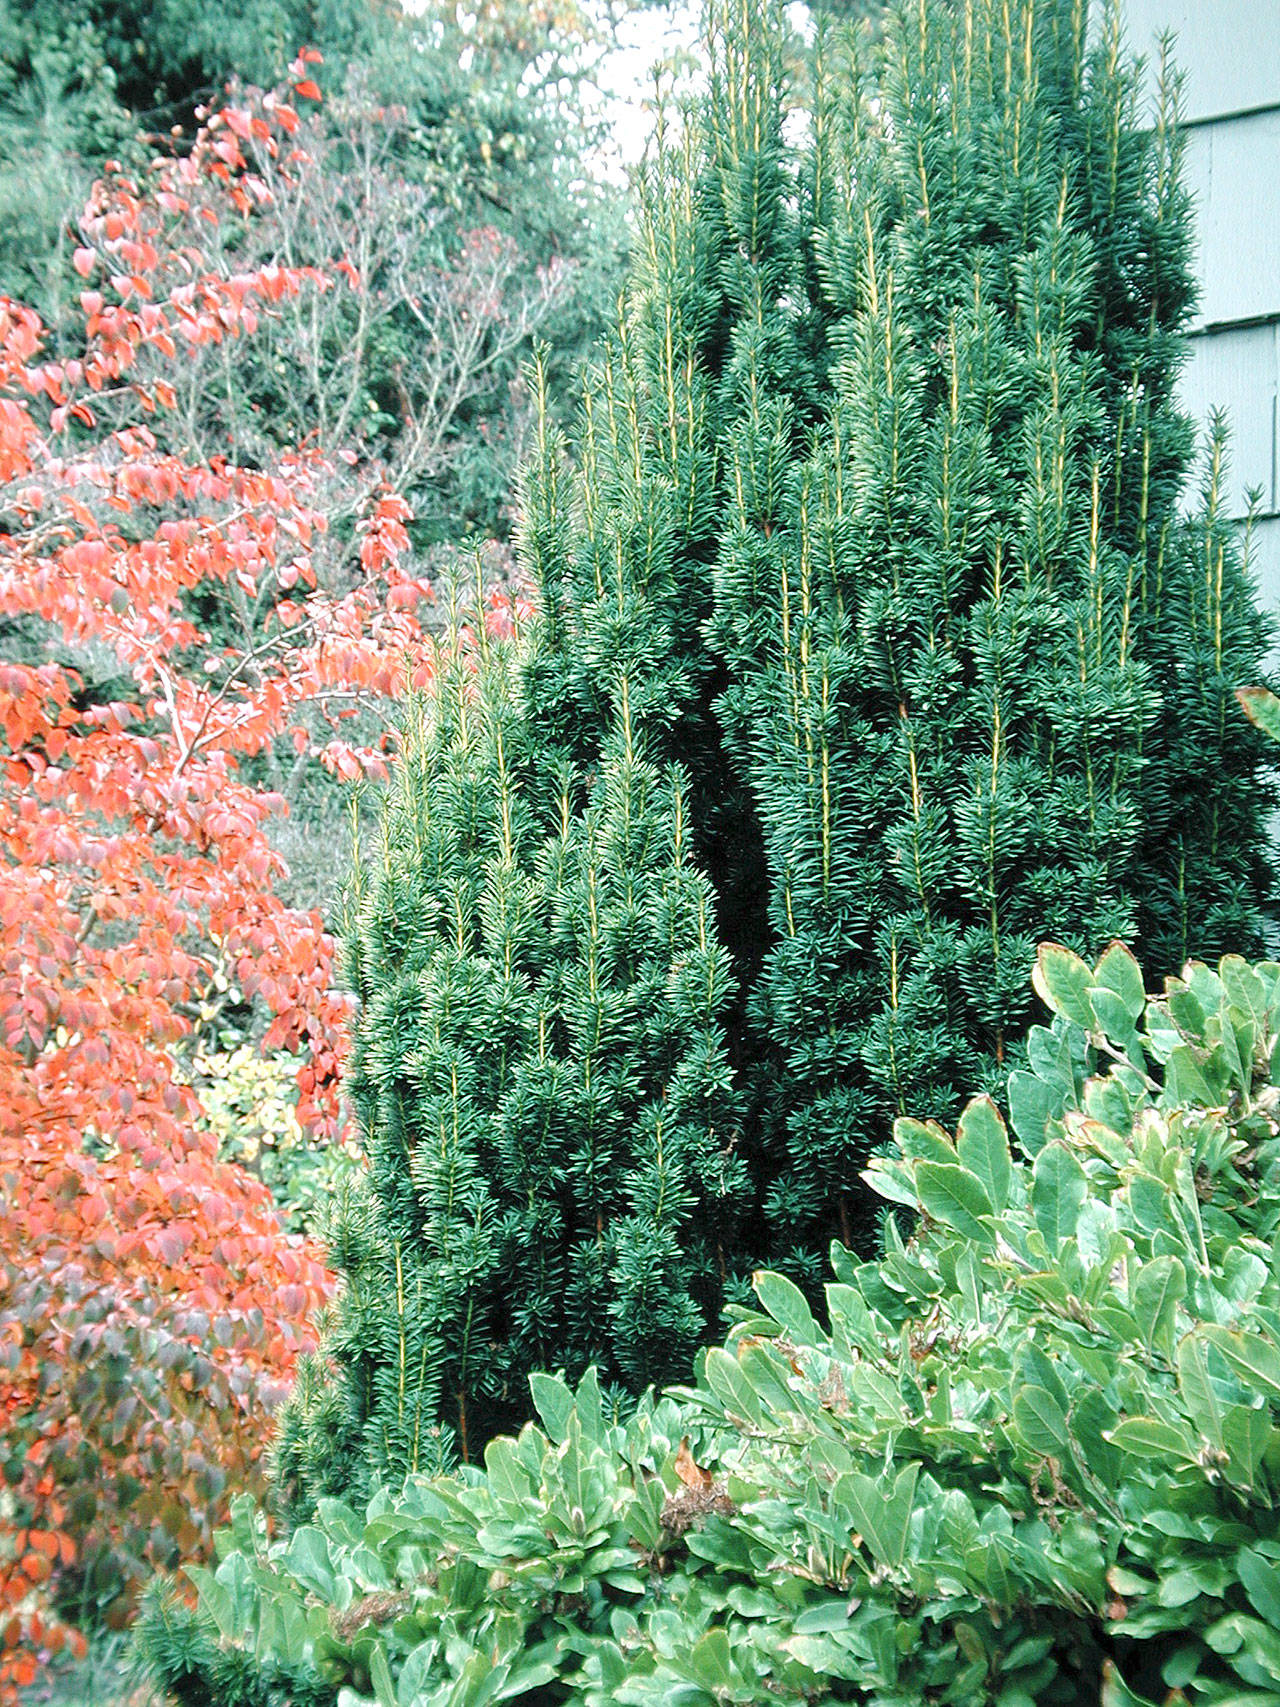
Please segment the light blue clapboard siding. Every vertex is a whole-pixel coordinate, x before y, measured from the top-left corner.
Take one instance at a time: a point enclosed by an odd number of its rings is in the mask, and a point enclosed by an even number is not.
[[[1130,46],[1156,60],[1156,38],[1167,31],[1175,35],[1174,58],[1183,73],[1182,115],[1187,125],[1187,182],[1196,202],[1197,270],[1201,291],[1180,396],[1200,424],[1215,407],[1227,411],[1233,444],[1225,497],[1231,514],[1242,516],[1249,487],[1261,490],[1263,516],[1254,526],[1251,549],[1254,572],[1265,603],[1280,613],[1280,426],[1277,397],[1280,386],[1280,0],[1123,0]]]
[[[1197,268],[1202,287],[1195,324],[1212,326],[1260,317],[1280,310],[1280,107],[1192,127],[1187,132],[1186,179],[1196,204]],[[1269,0],[1279,17],[1280,0]]]
[[[1175,56],[1185,75],[1183,115],[1191,123],[1280,104],[1280,0],[1127,0],[1126,9],[1129,40],[1134,50],[1151,55],[1158,36],[1167,31],[1177,35]]]
[[[1189,358],[1180,390],[1183,403],[1198,423],[1206,422],[1214,409],[1224,409],[1229,416],[1230,458],[1224,495],[1230,514],[1239,518],[1247,512],[1246,494],[1251,488],[1260,491],[1262,510],[1271,514],[1279,508],[1277,489],[1277,382],[1280,371],[1280,327],[1269,324],[1237,327],[1189,340]]]
[[[1250,535],[1250,566],[1263,603],[1275,617],[1280,616],[1280,516],[1255,523]],[[1273,670],[1280,666],[1280,621],[1273,636],[1270,666]]]

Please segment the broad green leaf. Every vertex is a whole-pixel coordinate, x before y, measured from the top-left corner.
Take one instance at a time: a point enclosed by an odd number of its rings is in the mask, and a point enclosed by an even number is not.
[[[1113,1073],[1101,1078],[1093,1078],[1087,1085],[1084,1097],[1085,1109],[1090,1118],[1112,1134],[1111,1140],[1103,1140],[1108,1153],[1125,1147],[1118,1134],[1129,1132],[1133,1122],[1135,1110],[1135,1099],[1117,1075]]]
[[[1251,1548],[1241,1548],[1236,1558],[1237,1573],[1254,1608],[1273,1629],[1280,1630],[1280,1568]]]
[[[1089,1382],[1081,1384],[1073,1379],[1073,1399],[1070,1409],[1070,1426],[1074,1444],[1076,1461],[1086,1467],[1089,1473],[1106,1489],[1114,1489],[1118,1484],[1122,1468],[1121,1454],[1111,1441],[1111,1433],[1119,1419],[1115,1407],[1101,1388]]]
[[[873,1159],[860,1177],[875,1193],[890,1202],[900,1204],[915,1212],[919,1206],[914,1181],[909,1171],[909,1165],[892,1157],[880,1156]]]
[[[1225,1068],[1230,1081],[1239,1089],[1247,1089],[1252,1076],[1252,1042],[1242,1051],[1236,1029],[1231,1022],[1231,1017],[1224,1002],[1219,1018],[1220,1022],[1217,1046],[1211,1054],[1209,1066],[1218,1065]]]
[[[373,1647],[370,1659],[370,1675],[379,1707],[398,1707],[396,1692],[382,1643],[378,1641]]]
[[[715,1695],[736,1689],[736,1680],[731,1660],[728,1633],[722,1628],[713,1628],[706,1633],[690,1652],[688,1662],[689,1670],[701,1684]]]
[[[419,1697],[425,1699],[440,1650],[439,1638],[433,1637],[417,1645],[409,1654],[400,1670],[398,1682],[398,1707],[418,1707]]]
[[[1033,1341],[1026,1340],[1018,1349],[1014,1365],[1014,1390],[1035,1385],[1044,1388],[1064,1413],[1069,1409],[1071,1401],[1066,1388],[1054,1364]]]
[[[884,1351],[882,1336],[861,1292],[856,1286],[832,1282],[825,1287],[828,1315],[834,1333],[843,1335],[849,1343],[871,1356],[882,1356]]]
[[[1015,1392],[1012,1409],[1014,1424],[1028,1451],[1039,1457],[1061,1457],[1069,1451],[1069,1437],[1066,1414],[1050,1392],[1040,1385],[1028,1385]]]
[[[1230,1002],[1260,1023],[1266,1023],[1270,1002],[1270,991],[1263,978],[1240,956],[1227,955],[1220,964],[1219,973]]]
[[[707,1351],[704,1374],[707,1384],[724,1405],[729,1415],[752,1425],[760,1425],[765,1415],[753,1387],[742,1372],[735,1356],[721,1347],[712,1347]]]
[[[245,1634],[241,1621],[237,1616],[234,1598],[230,1592],[207,1567],[190,1565],[185,1568],[185,1574],[196,1588],[201,1604],[208,1612],[225,1640],[241,1637]]]
[[[559,1675],[559,1668],[550,1660],[541,1660],[531,1664],[526,1662],[516,1665],[503,1680],[499,1682],[488,1698],[494,1701],[502,1701],[533,1694],[556,1680]]]
[[[517,1454],[515,1444],[509,1437],[501,1436],[490,1441],[485,1450],[485,1466],[490,1488],[496,1498],[518,1507],[525,1505],[530,1498],[531,1482]]]
[[[1081,1260],[1089,1269],[1104,1266],[1109,1270],[1114,1261],[1117,1242],[1123,1249],[1123,1240],[1118,1237],[1116,1215],[1110,1204],[1095,1198],[1087,1199],[1077,1220],[1076,1239]]]
[[[833,1492],[834,1499],[849,1511],[853,1524],[878,1562],[894,1569],[900,1568],[904,1558],[919,1464],[911,1463],[899,1473],[890,1491],[886,1492],[885,1483],[858,1472],[847,1473],[837,1480]]]
[[[1193,1570],[1183,1569],[1173,1571],[1161,1578],[1156,1595],[1156,1604],[1169,1609],[1176,1609],[1189,1604],[1200,1596],[1202,1590],[1198,1575]]]
[[[844,1667],[849,1661],[846,1647],[824,1635],[805,1635],[797,1631],[782,1642],[781,1653],[818,1677],[825,1679],[843,1674]],[[667,1699],[664,1691],[664,1707]]]
[[[1074,1237],[1080,1210],[1088,1194],[1087,1179],[1079,1160],[1062,1142],[1055,1140],[1044,1147],[1036,1158],[1033,1170],[1031,1201],[1034,1217],[1051,1253],[1057,1253],[1065,1239]]]
[[[981,1181],[994,1211],[998,1214],[1004,1210],[1008,1202],[1012,1176],[1012,1167],[1007,1132],[1002,1118],[994,1102],[984,1095],[970,1101],[960,1118],[956,1147],[960,1163]]]
[[[606,1432],[597,1370],[593,1364],[584,1373],[575,1392],[575,1408],[581,1423],[584,1437],[594,1443],[603,1444]]]
[[[1173,1050],[1166,1068],[1165,1085],[1161,1103],[1168,1108],[1187,1106],[1212,1107],[1217,1105],[1218,1099],[1188,1046],[1179,1046]]]
[[[564,1491],[564,1507],[556,1514],[563,1520],[567,1519],[570,1531],[577,1536],[584,1535],[591,1526],[592,1513],[588,1509],[592,1502],[589,1497],[592,1488],[585,1461],[580,1420],[575,1412],[570,1415],[556,1468],[556,1478]]]
[[[361,1541],[364,1530],[364,1522],[351,1507],[341,1500],[333,1497],[323,1496],[317,1499],[317,1514],[321,1525],[327,1533],[334,1536],[348,1546],[355,1546]]]
[[[1096,1022],[1089,996],[1092,977],[1087,964],[1076,954],[1059,944],[1043,943],[1039,948],[1032,976],[1034,988],[1049,1008],[1085,1030],[1093,1031]]]
[[[1224,1413],[1223,1426],[1224,1446],[1230,1458],[1230,1479],[1239,1485],[1252,1486],[1271,1439],[1273,1430],[1269,1408],[1265,1406],[1232,1405]]]
[[[847,1599],[825,1601],[804,1611],[795,1619],[794,1628],[797,1634],[814,1635],[842,1631],[848,1628],[851,1615],[851,1607]]]
[[[905,1421],[906,1414],[902,1395],[898,1384],[869,1363],[859,1361],[846,1374],[846,1381],[851,1394],[866,1404],[875,1418],[897,1425]]]
[[[822,1338],[803,1294],[795,1284],[784,1276],[770,1270],[759,1270],[753,1276],[753,1286],[763,1308],[798,1344],[812,1345]]]
[[[1178,1346],[1176,1358],[1179,1388],[1193,1421],[1210,1443],[1219,1449],[1223,1449],[1222,1418],[1224,1405],[1214,1390],[1208,1367],[1208,1348],[1202,1331],[1187,1335]]]
[[[1146,996],[1143,976],[1138,962],[1130,950],[1121,942],[1113,941],[1105,952],[1094,970],[1093,983],[1114,993],[1121,1001],[1130,1019],[1135,1022],[1141,1018],[1146,1005]]]
[[[1210,1324],[1201,1330],[1201,1335],[1218,1349],[1230,1366],[1256,1390],[1262,1393],[1273,1403],[1280,1401],[1280,1351],[1268,1340],[1257,1334],[1247,1334]]]
[[[557,1445],[562,1444],[568,1432],[569,1420],[574,1410],[573,1395],[566,1383],[559,1377],[542,1373],[535,1373],[528,1377],[534,1406],[550,1439]]]
[[[994,1213],[991,1201],[980,1179],[968,1169],[957,1164],[922,1162],[915,1165],[915,1173],[921,1209],[934,1220],[951,1227],[964,1236],[984,1244],[994,1244],[994,1232],[980,1217],[991,1217]]]
[[[738,1360],[741,1370],[767,1409],[780,1415],[796,1411],[800,1401],[788,1384],[789,1373],[769,1344],[746,1344],[741,1347]]]
[[[1204,1014],[1210,1016],[1217,1014],[1225,994],[1224,987],[1216,972],[1203,962],[1192,960],[1184,969],[1184,979],[1196,998]]]
[[[986,1590],[991,1599],[998,1604],[1008,1604],[1012,1590],[1009,1570],[1005,1556],[1005,1544],[1000,1537],[986,1536],[965,1553],[965,1567]]]
[[[1137,1696],[1125,1683],[1113,1660],[1108,1658],[1103,1661],[1103,1679],[1099,1707],[1157,1707],[1146,1697]]]
[[[1027,1071],[1015,1070],[1010,1074],[1007,1087],[1007,1096],[1012,1127],[1029,1155],[1035,1155],[1045,1142],[1048,1122],[1061,1110],[1061,1098],[1042,1079]]]
[[[920,1467],[919,1463],[911,1462],[899,1473],[885,1501],[883,1527],[888,1563],[900,1568],[904,1560],[914,1502],[915,1489]]]
[[[1186,1275],[1182,1262],[1171,1255],[1158,1257],[1143,1266],[1138,1272],[1131,1291],[1130,1306],[1145,1344],[1149,1349],[1158,1345],[1167,1355],[1171,1354],[1174,1320],[1177,1303],[1185,1296],[1187,1288]]]
[[[1193,1462],[1197,1456],[1197,1445],[1183,1430],[1155,1417],[1139,1416],[1125,1419],[1108,1433],[1112,1443],[1126,1452],[1144,1459],[1158,1459],[1165,1457],[1178,1461]]]
[[[1191,989],[1175,981],[1166,980],[1166,1004],[1174,1024],[1182,1035],[1192,1042],[1201,1043],[1205,1036],[1207,1017],[1201,1003]]]
[[[1144,1231],[1153,1233],[1158,1229],[1175,1226],[1170,1207],[1172,1189],[1161,1180],[1143,1171],[1133,1171],[1128,1182],[1128,1199],[1134,1222]]]
[[[935,1121],[921,1122],[908,1117],[900,1117],[894,1121],[894,1140],[903,1156],[916,1161],[924,1160],[954,1164],[957,1159],[956,1149],[945,1129]]]
[[[970,1321],[975,1324],[981,1321],[983,1316],[983,1289],[980,1277],[978,1260],[972,1249],[965,1248],[956,1260],[956,1282],[966,1306]]]
[[[1220,1619],[1204,1632],[1204,1640],[1218,1655],[1229,1656],[1232,1669],[1246,1682],[1255,1686],[1271,1685],[1280,1680],[1280,1633],[1261,1620],[1235,1611]],[[1216,1707],[1225,1698],[1216,1695],[1212,1698]],[[1241,1702],[1246,1697],[1234,1696],[1225,1699]],[[1255,1702],[1264,1698],[1256,1695],[1248,1698]]]
[[[1119,1046],[1134,1060],[1139,1059],[1136,1029],[1126,1004],[1118,994],[1109,989],[1093,987],[1090,998],[1098,1025],[1107,1038],[1114,1044]]]
[[[326,1602],[332,1602],[335,1589],[335,1574],[326,1537],[320,1530],[309,1524],[295,1531],[285,1556],[286,1562],[293,1576],[313,1590]]]

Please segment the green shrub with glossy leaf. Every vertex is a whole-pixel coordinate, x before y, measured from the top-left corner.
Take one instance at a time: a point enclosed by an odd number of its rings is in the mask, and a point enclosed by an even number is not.
[[[864,1264],[836,1246],[823,1324],[790,1280],[758,1274],[759,1308],[701,1362],[697,1387],[642,1406],[626,1425],[603,1414],[594,1375],[578,1388],[534,1377],[541,1426],[490,1444],[485,1468],[379,1495],[364,1515],[322,1500],[317,1521],[274,1543],[243,1508],[215,1573],[195,1573],[201,1602],[194,1616],[153,1604],[142,1634],[156,1673],[183,1701],[232,1700],[218,1669],[254,1704],[309,1699],[384,1707],[475,1707],[502,1700],[693,1707],[770,1702],[1067,1704],[1157,1702],[1280,1707],[1280,1276],[1278,1272],[1280,965],[1197,965],[1150,1000],[1135,960],[1117,944],[1092,968],[1063,948],[1041,947],[1034,981],[1054,1014],[1007,1085],[1014,1141],[992,1100],[971,1101],[956,1131],[902,1119],[895,1154],[875,1161],[869,1180],[915,1228],[908,1238],[890,1217],[884,1257]]]

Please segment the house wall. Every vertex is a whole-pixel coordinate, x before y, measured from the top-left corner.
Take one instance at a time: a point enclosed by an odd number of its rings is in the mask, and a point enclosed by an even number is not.
[[[1251,490],[1259,496],[1251,558],[1265,602],[1280,613],[1280,157],[1280,0],[1124,0],[1130,47],[1158,62],[1158,36],[1167,31],[1175,36],[1173,58],[1184,74],[1183,113],[1187,131],[1186,174],[1196,204],[1197,268],[1201,291],[1182,388],[1186,405],[1201,423],[1218,407],[1229,416],[1233,457],[1227,490],[1232,515],[1243,519]]]

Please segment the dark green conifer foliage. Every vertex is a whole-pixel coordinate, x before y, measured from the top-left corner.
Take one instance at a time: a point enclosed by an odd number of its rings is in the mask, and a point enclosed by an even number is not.
[[[659,97],[653,150],[639,183],[639,228],[618,330],[585,388],[576,448],[577,480],[565,479],[562,447],[544,435],[525,477],[523,541],[543,618],[525,681],[531,714],[568,760],[590,767],[616,707],[618,672],[629,673],[633,712],[653,753],[676,759],[689,776],[694,850],[716,889],[716,925],[734,966],[740,993],[727,1017],[729,1055],[753,1098],[758,1090],[745,1068],[753,1043],[742,1007],[768,941],[763,845],[747,770],[735,753],[733,725],[721,716],[734,674],[715,621],[726,508],[744,482],[766,508],[819,415],[820,325],[810,311],[813,186],[783,134],[796,43],[773,0],[713,0],[707,10],[708,91],[678,113]],[[755,1193],[742,1220],[742,1257],[724,1263],[731,1294],[764,1249]],[[748,1108],[734,1151],[756,1180],[766,1167],[759,1121]],[[743,610],[751,608],[753,565],[740,573]]]
[[[364,1186],[338,1208],[330,1246],[345,1288],[325,1330],[323,1352],[338,1384],[309,1367],[285,1421],[279,1455],[283,1480],[308,1499],[333,1487],[335,1462],[345,1482],[427,1468],[455,1453],[470,1459],[492,1434],[522,1418],[531,1371],[597,1365],[606,1379],[633,1392],[682,1373],[718,1315],[742,1176],[730,1149],[735,1114],[721,1018],[733,992],[729,961],[715,934],[711,885],[693,862],[685,775],[647,759],[627,669],[616,672],[616,713],[589,777],[548,754],[519,700],[526,639],[493,640],[481,619],[456,609],[432,693],[416,705],[385,817],[381,859],[361,874],[352,895],[346,949],[362,1014],[347,1083],[370,1162]]]
[[[1266,885],[1258,740],[1232,709],[1230,688],[1259,678],[1265,628],[1219,509],[1220,447],[1199,521],[1179,519],[1193,438],[1173,395],[1191,292],[1188,222],[1170,110],[1144,126],[1113,12],[1090,48],[1083,0],[911,0],[872,35],[822,26],[811,110],[789,148],[783,117],[793,45],[771,0],[712,0],[707,94],[682,121],[663,107],[619,323],[585,387],[573,468],[543,409],[524,491],[522,547],[539,614],[528,637],[446,646],[437,691],[416,713],[386,819],[384,861],[365,876],[349,938],[362,1014],[351,1088],[371,1158],[368,1192],[340,1218],[335,1254],[348,1286],[325,1339],[338,1387],[311,1371],[286,1421],[281,1463],[310,1497],[342,1461],[393,1476],[519,1420],[530,1370],[597,1363],[619,1391],[677,1371],[756,1260],[813,1274],[831,1238],[869,1238],[858,1171],[905,1107],[951,1120],[960,1094],[1007,1071],[1029,1021],[1028,965],[1046,936],[1091,955],[1123,936],[1157,975],[1195,952],[1255,951]]]
[[[868,77],[846,39],[826,38],[815,105],[820,201],[815,241],[831,360],[829,409],[807,452],[775,483],[771,511],[747,498],[726,530],[718,587],[738,682],[722,703],[750,769],[768,851],[773,939],[751,1007],[769,1050],[788,1156],[770,1192],[771,1220],[801,1270],[821,1253],[824,1231],[857,1236],[852,1182],[893,1115],[910,1106],[950,1120],[963,1086],[994,1074],[1028,1025],[1027,972],[1038,938],[1055,937],[1088,954],[1122,936],[1156,972],[1177,969],[1188,950],[1257,949],[1262,895],[1256,744],[1230,712],[1229,685],[1260,668],[1264,629],[1212,496],[1192,539],[1175,515],[1192,441],[1173,396],[1192,284],[1169,92],[1153,129],[1145,127],[1113,7],[1090,49],[1083,0],[969,0],[946,6],[923,0],[891,15]],[[738,491],[754,493],[764,461],[748,441]]]
[[[353,893],[348,945],[362,1015],[348,1084],[371,1161],[367,1192],[338,1216],[333,1253],[346,1285],[323,1346],[339,1387],[311,1367],[281,1431],[281,1474],[305,1499],[325,1490],[335,1461],[394,1477],[452,1449],[472,1458],[491,1434],[523,1416],[530,1371],[596,1365],[620,1391],[679,1375],[751,1267],[755,1194],[746,1169],[727,1029],[738,994],[703,857],[715,853],[722,892],[747,894],[754,836],[746,780],[730,778],[712,705],[724,682],[700,628],[711,614],[726,432],[773,433],[778,471],[802,440],[783,415],[761,428],[751,375],[766,366],[773,389],[803,392],[809,380],[794,337],[761,341],[802,244],[796,189],[781,173],[785,35],[773,6],[735,0],[716,17],[714,118],[662,111],[658,146],[644,182],[635,271],[612,336],[584,387],[578,475],[570,477],[542,395],[536,448],[527,477],[521,547],[539,608],[534,633],[506,645],[485,640],[481,622],[443,649],[437,685],[406,733],[405,758],[386,813],[383,854]]]

